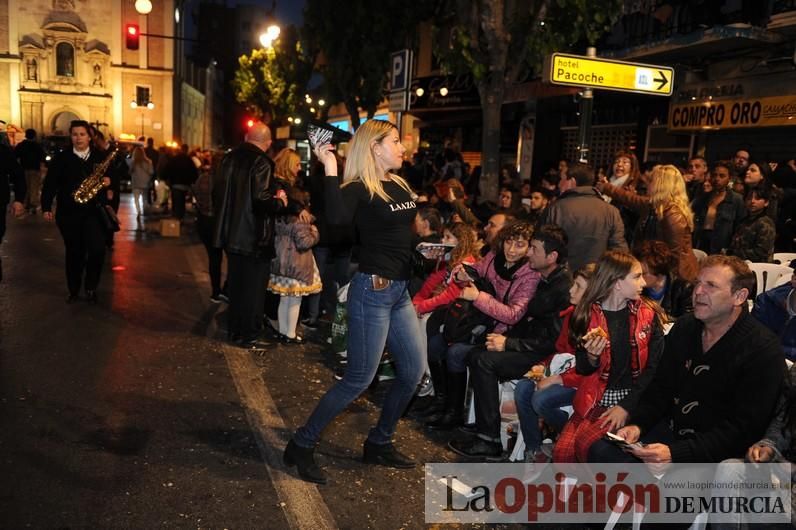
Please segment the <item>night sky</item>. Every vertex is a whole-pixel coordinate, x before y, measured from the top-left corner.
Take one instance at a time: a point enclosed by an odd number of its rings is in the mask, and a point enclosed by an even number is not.
[[[302,21],[302,13],[305,4],[305,0],[277,0],[275,13],[279,23],[292,24],[300,27]],[[230,2],[230,5],[247,4],[261,5],[265,8],[270,9],[273,0],[241,0],[236,2]]]

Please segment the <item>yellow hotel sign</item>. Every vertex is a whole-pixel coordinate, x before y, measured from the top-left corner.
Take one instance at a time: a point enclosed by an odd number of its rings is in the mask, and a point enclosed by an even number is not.
[[[673,89],[674,69],[669,67],[618,61],[559,53],[554,53],[545,60],[545,79],[554,84],[585,87],[666,96],[671,96]]]
[[[668,127],[669,131],[690,131],[796,125],[796,95],[788,96],[765,97],[745,99],[696,102],[687,102],[670,105]]]

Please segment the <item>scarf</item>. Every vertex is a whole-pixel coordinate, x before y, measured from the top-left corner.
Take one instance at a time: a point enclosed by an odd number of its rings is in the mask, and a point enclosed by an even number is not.
[[[495,271],[497,272],[498,276],[507,281],[512,281],[515,273],[527,262],[527,258],[523,258],[514,263],[515,264],[507,268],[506,265],[506,259],[502,251],[495,254],[494,265]]]

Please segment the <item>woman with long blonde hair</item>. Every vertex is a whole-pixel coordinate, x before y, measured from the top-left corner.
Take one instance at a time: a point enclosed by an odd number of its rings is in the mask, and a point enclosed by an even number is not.
[[[680,171],[674,165],[659,165],[653,169],[648,191],[650,202],[656,221],[655,239],[664,241],[678,260],[677,276],[688,281],[692,281],[696,278],[698,265],[692,246],[692,235],[694,228],[694,215],[690,207],[685,185],[685,181]]]
[[[397,468],[412,468],[416,463],[395,449],[392,440],[397,423],[415,392],[424,370],[423,355],[425,351],[415,310],[407,289],[411,270],[413,226],[417,208],[414,194],[407,183],[391,171],[401,167],[405,150],[394,124],[381,120],[368,120],[358,128],[349,145],[343,184],[339,186],[337,176],[338,167],[331,144],[316,146],[314,152],[325,168],[324,194],[328,223],[340,225],[355,225],[359,239],[359,268],[349,284],[347,298],[348,324],[347,367],[343,378],[324,395],[305,424],[297,430],[283,453],[286,466],[296,465],[301,479],[317,483],[326,483],[326,476],[314,461],[314,449],[324,428],[369,386],[375,375],[386,345],[395,362],[396,378],[386,396],[377,425],[371,429],[363,447],[363,462]]]
[[[640,195],[634,192],[613,186],[604,182],[599,184],[600,191],[609,196],[617,203],[632,209],[639,213],[640,219],[636,226],[631,242],[634,247],[646,240],[656,239],[665,242],[678,260],[677,277],[693,282],[697,273],[697,260],[693,253],[691,236],[694,228],[694,215],[690,207],[686,191],[684,177],[674,165],[657,165],[652,170],[647,195]]]

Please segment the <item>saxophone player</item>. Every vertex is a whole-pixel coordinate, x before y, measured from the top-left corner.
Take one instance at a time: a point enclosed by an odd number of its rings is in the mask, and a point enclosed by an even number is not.
[[[56,155],[49,168],[42,192],[41,202],[44,220],[55,221],[65,245],[65,264],[68,292],[67,304],[79,300],[81,285],[85,290],[86,299],[91,303],[97,303],[96,291],[104,261],[107,233],[99,210],[107,200],[105,193],[101,192],[83,204],[78,202],[72,197],[83,181],[90,177],[97,166],[103,162],[103,152],[92,148],[89,124],[81,119],[70,123],[71,146]],[[102,176],[102,183],[107,188],[111,183],[110,177]],[[57,199],[56,214],[52,213],[53,199]]]

